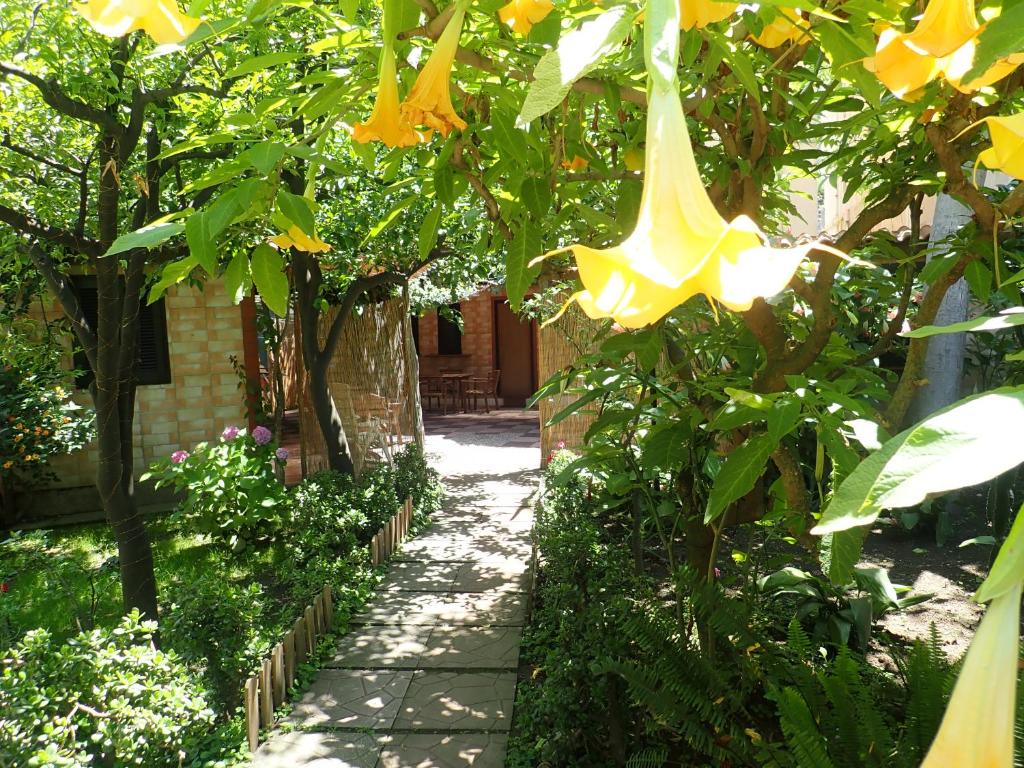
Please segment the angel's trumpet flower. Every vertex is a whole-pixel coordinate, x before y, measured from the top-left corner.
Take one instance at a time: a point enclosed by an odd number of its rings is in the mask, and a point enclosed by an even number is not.
[[[987,577],[974,599],[989,604],[969,648],[940,727],[921,768],[1011,768],[1014,764],[1014,734],[1020,629],[1019,616],[1022,586],[1024,582],[1024,509],[1021,510]]]
[[[930,0],[917,26],[908,34],[886,26],[880,34],[874,57],[864,63],[895,96],[907,100],[916,99],[921,88],[940,76],[960,92],[969,93],[991,84],[1008,75],[1024,60],[1024,56],[1014,55],[999,61],[979,77],[967,82],[962,80],[973,64],[978,36],[982,29],[976,18],[974,0]]]
[[[723,20],[734,13],[739,4],[728,2],[719,2],[715,0],[679,0],[680,22],[679,27],[684,30],[699,29]]]
[[[309,253],[318,253],[330,251],[331,246],[315,236],[310,237],[298,226],[292,225],[286,233],[268,238],[270,242],[284,251],[291,248]]]
[[[621,245],[601,250],[577,244],[563,250],[572,250],[584,289],[571,297],[592,319],[610,317],[626,328],[637,328],[654,322],[699,292],[733,310],[748,310],[755,298],[777,294],[785,287],[812,245],[788,249],[766,247],[764,236],[750,219],[743,215],[728,223],[720,216],[706,192],[695,161],[677,89],[651,87],[648,105],[644,187],[636,229]]]
[[[438,131],[446,138],[453,126],[464,130],[468,124],[454,111],[449,92],[449,80],[457,50],[466,7],[464,0],[456,0],[457,4],[454,13],[438,40],[432,53],[420,72],[411,90],[401,105],[401,113],[412,126],[425,125]]]
[[[353,126],[352,137],[356,142],[365,143],[374,140],[379,140],[389,147],[409,147],[430,139],[430,132],[420,132],[408,123],[400,111],[399,104],[395,55],[390,41],[386,40],[381,56],[379,70],[379,81],[376,104],[368,120],[364,123],[358,123]]]
[[[753,41],[762,47],[770,49],[777,48],[790,41],[796,42],[806,37],[808,25],[800,10],[787,8],[778,8],[774,19],[763,28],[760,34],[752,37]]]
[[[501,23],[507,25],[513,32],[523,35],[528,35],[533,25],[540,22],[553,10],[554,6],[551,0],[513,0],[499,9],[498,13]]]
[[[75,8],[98,33],[110,37],[120,37],[136,30],[143,30],[160,46],[180,43],[190,36],[199,25],[200,20],[180,13],[175,0],[88,0],[83,3],[76,3]]]
[[[987,117],[980,121],[987,124],[993,146],[979,153],[978,162],[988,168],[1000,171],[1024,181],[1024,112],[1015,115]]]

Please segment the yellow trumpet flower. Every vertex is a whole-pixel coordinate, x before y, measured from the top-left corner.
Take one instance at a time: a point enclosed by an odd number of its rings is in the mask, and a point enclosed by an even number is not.
[[[381,55],[377,99],[373,110],[368,120],[354,125],[352,131],[352,139],[363,144],[377,139],[389,147],[408,147],[429,140],[431,132],[422,132],[417,130],[405,120],[399,109],[396,62],[392,45],[386,41]]]
[[[705,191],[695,160],[677,90],[652,87],[649,95],[645,155],[645,182],[637,224],[632,234],[620,245],[602,250],[576,244],[542,256],[572,250],[584,289],[569,298],[593,319],[610,317],[626,328],[638,328],[654,322],[699,292],[735,311],[748,310],[756,297],[775,295],[786,287],[811,245],[789,249],[767,248],[764,237],[752,220],[742,215],[729,224],[721,217]]]
[[[717,2],[713,0],[679,0],[680,20],[680,28],[684,30],[699,29],[723,20],[734,13],[739,4],[728,2]]]
[[[979,602],[990,602],[970,645],[940,727],[921,768],[1010,768],[1014,763],[1014,731],[1016,708],[1016,688],[1018,673],[1020,603],[1024,573],[1024,509],[1019,513],[986,578],[973,599]]]
[[[969,93],[994,83],[1011,73],[1024,60],[1024,56],[1015,55],[997,62],[990,69],[974,80],[964,83],[963,78],[973,64],[977,38],[982,29],[976,18],[974,0],[930,0],[914,30],[908,33],[899,32],[891,27],[885,27],[879,36],[875,56],[865,61],[865,65],[895,96],[908,101],[917,99],[919,90],[940,76],[960,92]]]
[[[1024,112],[1015,115],[987,117],[970,127],[983,123],[987,124],[993,146],[979,153],[977,162],[991,169],[998,170],[1024,181]]]
[[[97,32],[109,37],[120,37],[136,30],[143,30],[159,45],[164,45],[180,43],[191,35],[199,25],[200,20],[180,13],[175,0],[88,0],[83,3],[76,3],[75,8]]]
[[[310,253],[318,253],[330,251],[331,246],[315,236],[310,237],[297,226],[293,225],[288,229],[287,233],[268,238],[270,242],[284,251],[291,248]]]
[[[458,44],[465,12],[465,3],[457,0],[456,10],[438,40],[432,53],[420,72],[411,90],[401,105],[401,113],[411,125],[426,125],[438,131],[446,138],[453,126],[464,130],[468,125],[455,111],[450,99],[449,80]]]
[[[775,17],[769,24],[765,25],[761,33],[750,38],[757,44],[768,49],[777,48],[791,41],[795,42],[805,37],[809,26],[803,18],[802,13],[799,9],[778,8]]]
[[[533,25],[541,21],[553,10],[554,6],[551,0],[512,0],[509,3],[499,9],[498,13],[501,23],[507,25],[513,32],[524,35],[528,35]]]

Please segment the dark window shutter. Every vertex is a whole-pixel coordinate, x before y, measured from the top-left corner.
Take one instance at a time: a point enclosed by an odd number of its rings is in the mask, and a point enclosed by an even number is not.
[[[140,385],[171,384],[165,301],[161,299],[151,304],[146,304],[144,296],[139,316],[136,372],[136,383]],[[83,314],[91,326],[95,329],[98,316],[98,296],[95,277],[74,277],[73,283]],[[74,356],[73,366],[82,373],[76,378],[76,386],[85,389],[92,383],[93,375],[87,357],[82,351],[77,351]]]
[[[459,324],[450,320],[439,312],[437,317],[438,333],[438,355],[460,355],[462,351],[462,333]],[[461,314],[460,304],[453,304],[448,308],[455,314]]]

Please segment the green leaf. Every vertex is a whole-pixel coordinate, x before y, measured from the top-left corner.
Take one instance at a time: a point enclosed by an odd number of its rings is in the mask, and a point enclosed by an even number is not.
[[[160,279],[151,287],[148,293],[147,304],[152,304],[161,298],[168,288],[181,282],[188,276],[199,263],[195,256],[191,255],[184,259],[166,265],[162,270]]]
[[[523,298],[540,272],[541,264],[529,266],[531,261],[541,254],[540,228],[530,222],[524,222],[519,228],[508,250],[506,266],[506,290],[510,305],[514,312],[519,312]]]
[[[965,270],[964,277],[974,297],[980,302],[985,302],[988,298],[992,289],[993,274],[984,264],[976,260],[970,262]]]
[[[240,303],[247,293],[251,285],[251,278],[249,257],[242,251],[238,251],[229,263],[223,275],[226,290],[232,297],[235,304]]]
[[[529,176],[523,179],[520,189],[520,198],[531,216],[537,221],[542,220],[549,211],[551,203],[551,190],[547,178]]]
[[[419,199],[419,195],[411,195],[398,202],[379,222],[373,226],[360,244],[360,248],[376,237],[397,221],[400,214],[407,208]]]
[[[999,475],[1024,461],[1024,442],[1019,438],[1024,432],[1024,387],[1005,387],[968,398],[940,411],[894,437],[866,459],[841,483],[812,533],[819,535],[872,524],[883,509],[902,508],[918,504],[930,495],[978,484]]]
[[[826,534],[822,538],[819,556],[823,571],[831,583],[840,586],[849,584],[853,577],[854,567],[859,560],[863,542],[866,537],[867,529],[863,528],[858,528]]]
[[[165,221],[148,225],[132,232],[118,237],[104,255],[109,256],[126,252],[138,248],[154,248],[185,231],[185,225],[179,222],[171,222]]]
[[[944,326],[924,326],[899,335],[909,338],[923,338],[943,334],[963,332],[993,332],[1013,328],[1024,324],[1024,307],[1015,307],[1003,311],[999,316],[985,316]]]
[[[516,127],[513,120],[505,113],[496,110],[491,112],[491,124],[498,147],[502,149],[508,154],[508,158],[525,165],[528,149],[528,145],[523,131]]]
[[[265,175],[271,173],[284,156],[286,149],[285,145],[278,142],[261,142],[240,153],[237,159],[241,162],[247,163]]]
[[[706,524],[715,520],[725,512],[731,504],[742,497],[753,489],[759,477],[763,474],[770,455],[775,449],[777,444],[766,434],[760,434],[749,438],[729,454],[715,480],[709,496],[705,517]]]
[[[968,82],[982,75],[999,60],[1012,54],[1024,51],[1024,3],[1020,2],[1014,3],[1004,2],[1001,14],[986,25],[979,37],[972,67],[963,78],[963,82]]]
[[[307,235],[311,237],[315,236],[315,226],[312,209],[307,199],[283,190],[279,190],[276,200],[278,211]]]
[[[424,218],[419,231],[419,257],[421,261],[426,260],[436,244],[438,237],[438,232],[440,220],[443,209],[441,204],[436,204],[428,213]]]
[[[711,37],[712,45],[720,46],[722,55],[732,72],[748,94],[752,96],[759,105],[760,103],[760,86],[752,65],[743,47],[734,45],[727,41],[721,41],[715,37]]]
[[[449,165],[444,165],[437,168],[434,173],[434,186],[437,199],[445,205],[451,207],[453,206],[455,201],[454,180],[453,171]]]
[[[518,124],[526,124],[557,106],[566,96],[575,82],[596,67],[602,58],[612,52],[625,38],[633,27],[633,15],[626,6],[619,6],[606,11],[596,18],[582,23],[578,28],[563,35],[555,49],[545,54],[534,69],[534,77],[517,120]]]
[[[231,79],[302,58],[305,54],[301,52],[276,52],[246,59],[233,68],[225,75],[225,79]]]
[[[977,602],[987,602],[1005,593],[1024,580],[1024,507],[1019,510],[1010,532],[999,551],[988,576],[980,587],[975,597]]]
[[[202,211],[192,214],[185,223],[185,236],[192,256],[203,269],[211,276],[216,276],[218,261],[218,255],[215,242],[210,232],[209,220],[207,212]]]
[[[285,262],[283,257],[278,250],[266,244],[261,244],[254,249],[251,258],[251,271],[253,280],[257,289],[265,304],[278,316],[283,317],[287,314],[289,294],[289,285],[287,277],[284,272]]]

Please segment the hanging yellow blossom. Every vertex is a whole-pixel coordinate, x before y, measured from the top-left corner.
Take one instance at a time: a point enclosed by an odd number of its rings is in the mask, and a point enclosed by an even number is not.
[[[352,130],[352,139],[363,144],[378,139],[389,147],[408,147],[429,140],[431,131],[420,132],[407,122],[400,112],[395,55],[391,42],[386,39],[380,60],[377,99],[373,110],[368,120],[364,123],[357,123]]]
[[[512,0],[509,3],[499,9],[498,13],[501,23],[506,25],[513,31],[524,36],[528,35],[533,25],[543,20],[553,9],[553,3],[549,0]]]
[[[989,129],[992,146],[979,154],[977,161],[988,168],[1001,171],[1024,181],[1024,112],[1015,115],[987,117],[975,124],[986,123]]]
[[[164,45],[180,43],[191,35],[199,25],[200,20],[183,14],[179,11],[175,0],[88,0],[83,3],[76,3],[75,8],[98,33],[111,37],[120,37],[136,30],[144,30],[158,45]]]
[[[438,131],[446,138],[453,126],[464,130],[468,125],[455,111],[450,99],[449,80],[458,44],[465,12],[465,2],[457,0],[456,10],[438,40],[432,53],[420,72],[411,90],[401,105],[401,114],[412,126],[425,125]]]
[[[699,29],[723,20],[734,13],[739,4],[728,2],[717,2],[713,0],[679,0],[680,20],[680,28],[684,30]]]
[[[623,155],[623,163],[626,169],[635,172],[643,171],[644,165],[644,160],[645,154],[643,149],[634,147],[626,150]]]
[[[574,155],[571,160],[563,160],[561,163],[562,168],[567,170],[576,171],[582,170],[588,167],[588,161],[584,158],[578,155]]]
[[[806,39],[809,26],[799,9],[777,8],[775,18],[763,28],[761,34],[750,37],[756,44],[769,49],[777,48],[790,41],[796,42],[802,39]]]
[[[974,598],[977,602],[990,602],[970,645],[940,727],[921,768],[1010,768],[1014,763],[1014,733],[1019,644],[1019,611],[1024,573],[1024,514],[1019,514],[990,571]]]
[[[811,245],[789,249],[769,248],[754,222],[742,215],[729,224],[720,216],[704,189],[692,150],[678,90],[652,87],[649,94],[645,159],[645,180],[638,221],[632,234],[619,246],[600,250],[576,244],[564,250],[573,251],[584,289],[571,297],[592,319],[610,317],[626,328],[637,328],[654,322],[699,292],[737,312],[748,309],[756,297],[775,295],[786,287]]]
[[[865,61],[865,65],[893,94],[902,99],[913,100],[918,97],[920,89],[936,78],[942,77],[960,92],[969,93],[994,83],[1011,73],[1024,59],[1022,55],[1011,56],[996,63],[978,78],[964,83],[963,78],[973,65],[977,37],[982,29],[976,18],[974,0],[930,0],[914,30],[907,34],[886,26],[880,34],[874,57]]]
[[[330,251],[332,247],[317,237],[310,237],[297,226],[293,225],[288,229],[287,233],[268,238],[270,242],[284,251],[291,248],[310,253],[318,253]]]

